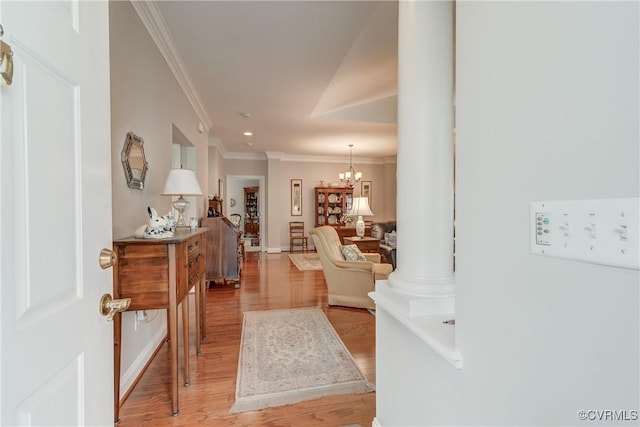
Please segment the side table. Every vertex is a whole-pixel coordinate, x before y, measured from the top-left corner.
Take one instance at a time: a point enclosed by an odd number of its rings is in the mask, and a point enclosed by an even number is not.
[[[363,237],[352,236],[344,238],[345,245],[356,244],[360,251],[364,253],[378,253],[380,248],[380,240],[372,237]]]

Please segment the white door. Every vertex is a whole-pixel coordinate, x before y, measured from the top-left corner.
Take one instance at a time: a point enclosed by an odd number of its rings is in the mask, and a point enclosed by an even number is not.
[[[33,2],[0,0],[0,23],[4,29],[2,40],[13,48],[13,85],[0,84],[0,276],[1,322],[0,337],[1,425],[113,425],[113,345],[112,326],[98,311],[99,296],[112,290],[112,269],[101,270],[97,261],[101,248],[112,248],[108,19],[108,3],[83,1]]]

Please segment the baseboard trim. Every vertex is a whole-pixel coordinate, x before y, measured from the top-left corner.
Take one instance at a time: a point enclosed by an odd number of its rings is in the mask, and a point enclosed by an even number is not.
[[[381,425],[377,419],[377,417],[373,417],[375,418],[372,421],[372,427],[382,427],[382,423]]]

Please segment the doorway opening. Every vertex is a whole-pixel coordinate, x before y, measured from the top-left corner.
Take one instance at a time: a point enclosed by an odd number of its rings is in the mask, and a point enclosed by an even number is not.
[[[232,214],[237,214],[241,215],[241,223],[240,228],[243,233],[245,251],[264,251],[267,226],[266,219],[264,215],[265,209],[265,177],[252,175],[228,175],[226,179],[226,192],[225,209],[228,216]]]

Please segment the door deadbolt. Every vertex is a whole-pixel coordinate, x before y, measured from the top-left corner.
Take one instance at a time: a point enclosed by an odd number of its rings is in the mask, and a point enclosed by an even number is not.
[[[106,269],[114,266],[117,262],[117,256],[116,252],[110,249],[104,248],[100,251],[99,260],[99,264],[102,269]]]

